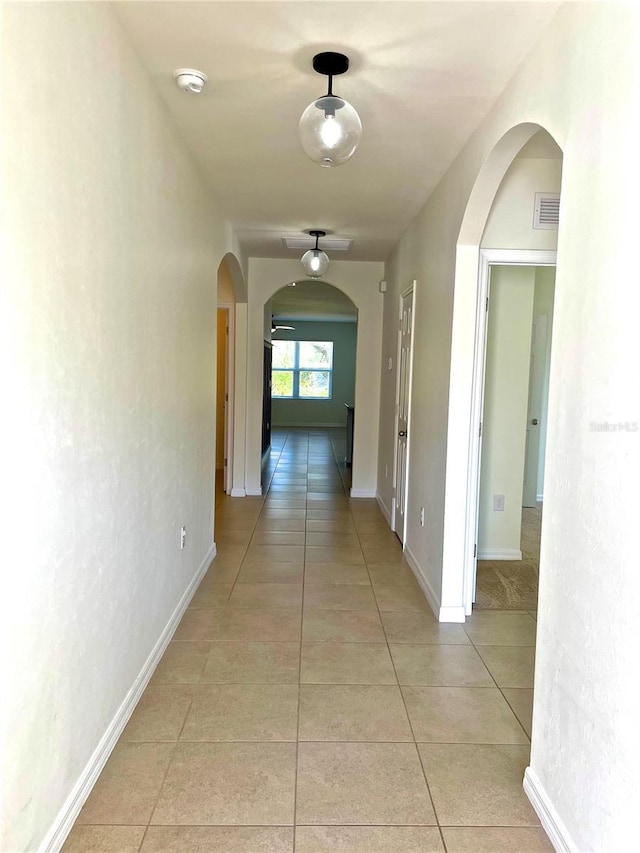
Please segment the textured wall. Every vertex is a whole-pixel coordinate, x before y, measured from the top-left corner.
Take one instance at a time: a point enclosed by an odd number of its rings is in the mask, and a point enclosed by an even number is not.
[[[447,607],[460,610],[464,600],[462,561],[469,431],[469,381],[472,367],[480,216],[490,183],[484,166],[501,162],[507,148],[500,141],[520,124],[532,122],[548,130],[563,150],[562,196],[551,365],[531,769],[530,778],[550,814],[565,828],[566,848],[584,851],[623,851],[637,835],[639,686],[629,674],[637,672],[640,643],[637,604],[640,594],[637,564],[639,375],[637,241],[639,222],[638,10],[630,4],[564,4],[559,13],[438,186],[388,262],[383,340],[384,358],[394,352],[398,294],[410,279],[417,279],[411,466],[409,485],[407,544],[434,592]],[[392,461],[394,371],[382,373],[379,473]],[[419,526],[417,507],[426,506],[426,526]],[[476,194],[473,185],[484,174]]]
[[[3,443],[3,519],[11,530],[4,582],[3,649],[9,649],[4,677],[4,833],[0,849],[13,853],[36,850],[79,777],[212,544],[214,428],[216,273],[228,229],[212,208],[201,178],[107,5],[91,3],[5,4],[3,28],[3,93],[3,181],[7,236],[3,285],[5,439]],[[179,550],[180,525],[187,526],[187,548]]]
[[[557,229],[533,229],[535,192],[559,193],[561,186],[562,159],[548,159],[516,158],[509,169],[496,195],[481,242],[482,248],[556,250],[558,233]]]

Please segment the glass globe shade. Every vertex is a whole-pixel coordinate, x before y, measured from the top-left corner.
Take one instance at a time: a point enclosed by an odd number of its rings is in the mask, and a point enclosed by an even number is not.
[[[309,278],[318,278],[325,274],[329,265],[329,258],[322,250],[316,249],[310,249],[302,256],[301,261],[303,267]]]
[[[340,165],[350,159],[359,144],[362,134],[362,125],[357,112],[347,101],[335,95],[326,95],[310,104],[302,114],[299,124],[299,136],[302,147],[309,158],[323,166],[330,167]]]

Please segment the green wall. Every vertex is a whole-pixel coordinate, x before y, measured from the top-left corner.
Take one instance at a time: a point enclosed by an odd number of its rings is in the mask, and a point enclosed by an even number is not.
[[[346,426],[346,415],[345,402],[353,405],[355,389],[355,364],[357,327],[356,323],[314,322],[291,321],[291,325],[295,326],[294,331],[280,331],[272,335],[272,340],[291,340],[330,341],[334,342],[332,389],[332,398],[328,400],[286,400],[274,398],[272,402],[272,425],[277,426]]]

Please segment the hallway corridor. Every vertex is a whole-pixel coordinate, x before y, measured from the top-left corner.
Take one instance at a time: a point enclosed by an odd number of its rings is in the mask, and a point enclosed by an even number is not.
[[[536,618],[530,611],[478,611],[464,625],[438,624],[375,501],[348,499],[343,430],[275,430],[265,474],[269,482],[265,498],[221,499],[216,505],[215,534],[218,552],[63,848],[66,853],[329,853],[539,853],[553,850],[522,790],[522,777],[528,762]]]

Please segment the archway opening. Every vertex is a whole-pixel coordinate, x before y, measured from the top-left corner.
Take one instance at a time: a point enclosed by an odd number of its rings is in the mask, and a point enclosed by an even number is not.
[[[534,228],[536,193],[560,192],[560,171],[554,186],[539,183],[540,171],[529,167],[547,159],[549,151],[561,152],[551,135],[537,124],[521,124],[509,130],[497,143],[481,169],[470,195],[458,238],[456,258],[447,440],[447,467],[445,493],[445,525],[443,548],[443,590],[442,611],[461,622],[471,613],[474,595],[477,536],[479,469],[487,320],[487,302],[490,266],[486,252],[495,251],[485,244],[490,241],[502,254],[491,257],[494,264],[555,264],[556,230]]]
[[[238,262],[233,254],[229,253],[221,259],[217,273],[215,395],[215,460],[214,483],[214,514],[226,494],[231,494],[233,490],[234,474],[234,452],[237,422],[235,415],[236,387],[238,377],[236,373],[236,319],[238,303],[246,299],[246,285]],[[242,387],[238,392],[242,395]]]
[[[562,161],[562,151],[547,132],[540,129],[515,156],[498,189],[481,238],[478,296],[485,309],[484,323],[477,328],[474,399],[480,425],[476,473],[471,458],[470,487],[475,485],[476,499],[469,495],[470,514],[475,516],[475,541],[476,561],[467,580],[472,606],[477,609],[536,611],[537,606],[551,346]]]
[[[270,450],[276,434],[278,447],[284,433],[291,430],[324,431],[329,435],[342,471],[345,488],[350,489],[353,442],[358,311],[354,303],[342,290],[327,282],[315,280],[301,280],[289,283],[274,293],[264,306],[263,420],[262,425],[262,484],[265,489],[277,460],[271,458]]]

